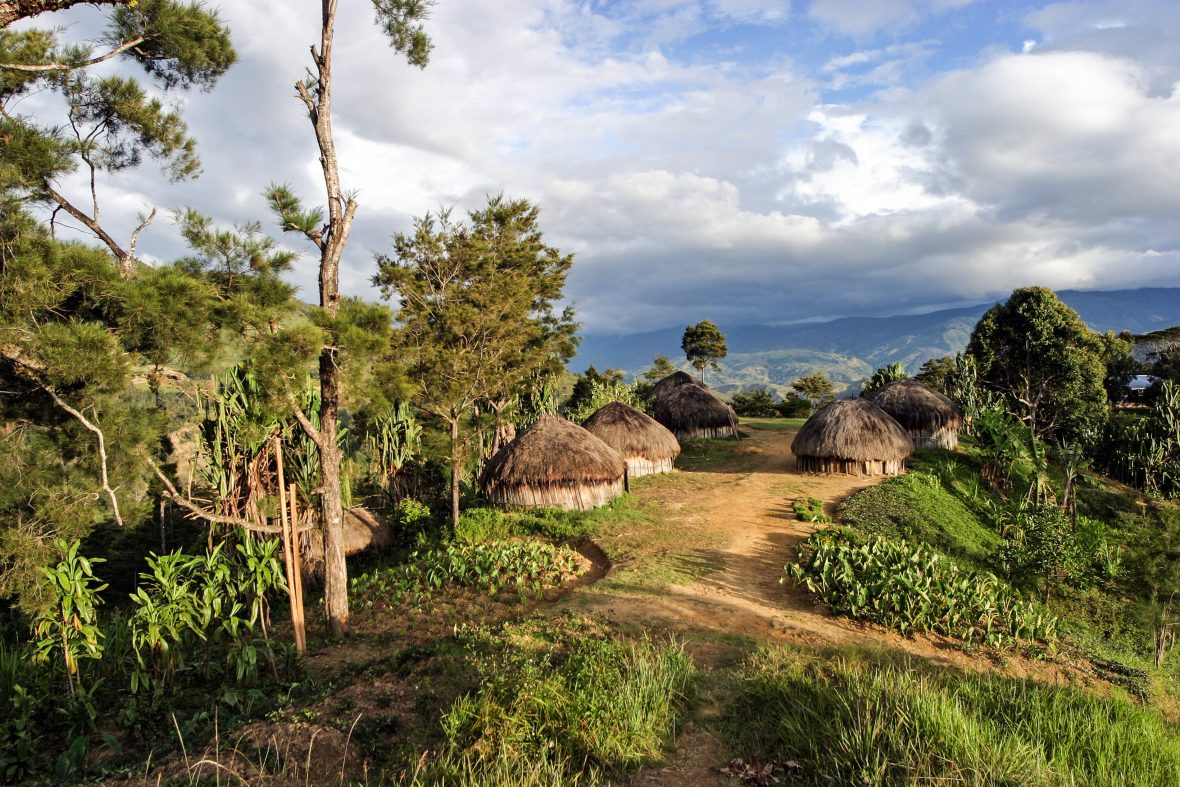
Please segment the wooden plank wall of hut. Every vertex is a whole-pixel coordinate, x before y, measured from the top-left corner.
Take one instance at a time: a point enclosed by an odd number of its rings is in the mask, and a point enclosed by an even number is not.
[[[669,458],[658,461],[653,461],[643,457],[630,457],[626,459],[628,467],[628,474],[630,478],[635,478],[647,475],[673,472],[674,468],[673,460]]]
[[[499,485],[494,492],[489,492],[489,498],[494,504],[509,507],[554,507],[566,510],[589,510],[601,506],[624,493],[623,478],[613,482],[585,483],[574,485]]]
[[[870,475],[898,475],[904,467],[904,462],[893,460],[851,460],[833,457],[798,456],[796,460],[796,468],[802,472],[831,474]]]
[[[678,429],[673,431],[678,440],[682,441],[696,439],[707,439],[732,438],[737,436],[737,432],[736,427],[728,426],[720,427],[695,427],[688,429]]]
[[[916,449],[941,448],[954,450],[958,445],[958,433],[956,429],[943,428],[932,433],[920,430],[907,430],[914,443]]]

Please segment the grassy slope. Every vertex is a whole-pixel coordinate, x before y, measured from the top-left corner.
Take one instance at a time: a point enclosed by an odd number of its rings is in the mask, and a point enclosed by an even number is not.
[[[1107,582],[1089,575],[1056,592],[1049,607],[1061,620],[1067,648],[1095,662],[1099,674],[1138,691],[1152,693],[1163,706],[1173,708],[1180,697],[1180,663],[1175,655],[1158,670],[1153,663],[1148,592],[1142,579],[1150,546],[1178,513],[1175,505],[1143,506],[1135,491],[1099,477],[1083,490],[1079,507],[1081,515],[1092,520],[1085,535],[1089,558],[1097,559],[1101,545],[1117,556],[1122,566],[1118,577]],[[843,523],[865,532],[923,542],[973,568],[999,573],[1000,567],[994,555],[1001,542],[988,514],[989,507],[1002,502],[979,483],[978,464],[968,449],[964,454],[938,450],[918,452],[910,462],[911,473],[857,493],[842,504],[839,517]],[[1021,489],[1024,479],[1016,478],[1012,486]]]

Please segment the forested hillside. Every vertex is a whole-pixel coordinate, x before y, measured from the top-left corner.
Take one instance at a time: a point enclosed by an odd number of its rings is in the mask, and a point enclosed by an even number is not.
[[[721,326],[727,337],[730,351],[712,380],[720,390],[737,390],[761,385],[782,396],[789,391],[792,380],[821,371],[840,386],[862,381],[873,369],[892,363],[901,363],[913,374],[926,360],[963,351],[973,326],[991,304],[977,306],[931,312],[926,314],[863,318],[843,318],[827,322],[777,326],[755,325]],[[1077,311],[1092,330],[1144,334],[1180,324],[1180,289],[1155,288],[1104,292],[1061,291],[1059,297]],[[683,326],[622,336],[585,335],[573,367],[614,368],[637,374],[648,367],[655,355],[666,355],[675,360]]]

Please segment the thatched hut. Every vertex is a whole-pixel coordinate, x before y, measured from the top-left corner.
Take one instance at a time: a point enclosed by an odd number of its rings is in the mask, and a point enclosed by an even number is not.
[[[685,384],[667,390],[654,401],[652,409],[655,420],[673,432],[678,440],[701,438],[716,438],[737,437],[738,417],[730,406],[706,388],[696,384]]]
[[[896,475],[904,468],[905,459],[913,452],[913,444],[905,430],[882,409],[862,397],[839,400],[815,412],[802,427],[792,443],[797,469],[807,472],[865,475]]]
[[[652,386],[650,395],[653,400],[658,399],[672,390],[681,386],[694,384],[705,388],[703,381],[683,371],[676,371],[660,380]]]
[[[633,478],[656,473],[671,472],[674,468],[674,461],[680,452],[680,445],[673,433],[648,415],[620,402],[613,402],[599,409],[583,424],[585,428],[615,450],[627,463],[629,477]]]
[[[388,546],[392,541],[392,530],[390,525],[384,518],[361,506],[343,508],[344,546],[346,556],[354,555],[370,547],[379,548]],[[317,530],[301,536],[305,548],[305,553],[302,559],[305,570],[311,574],[319,574],[323,567],[323,541]]]
[[[496,505],[511,507],[555,507],[570,510],[586,510],[600,506],[623,493],[627,465],[614,449],[586,430],[564,419],[552,416],[542,416],[538,421],[497,452],[487,464],[481,480],[484,496]]]
[[[912,380],[897,380],[869,393],[864,396],[893,417],[909,434],[916,449],[935,447],[953,449],[958,445],[958,431],[962,422],[961,413],[952,400],[923,384]]]

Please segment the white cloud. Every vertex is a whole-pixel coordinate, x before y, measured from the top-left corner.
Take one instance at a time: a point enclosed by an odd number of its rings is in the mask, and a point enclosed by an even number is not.
[[[437,45],[428,69],[412,69],[390,50],[372,24],[370,10],[342,13],[337,43],[336,130],[344,185],[358,190],[361,208],[341,272],[346,291],[369,294],[373,253],[421,213],[454,203],[467,210],[499,190],[539,201],[546,238],[577,255],[568,290],[589,329],[660,327],[702,312],[729,322],[772,322],[989,298],[1024,284],[1097,288],[1179,283],[1180,189],[1180,58],[1174,46],[1180,11],[1141,0],[1119,17],[1116,3],[1058,3],[1028,17],[1038,44],[1027,54],[1007,54],[1020,39],[986,42],[1006,54],[954,53],[958,71],[931,74],[948,53],[924,25],[922,37],[855,51],[821,51],[810,66],[774,47],[750,61],[735,47],[694,47],[695,37],[768,24],[776,37],[799,27],[813,40],[824,39],[798,11],[773,0],[651,0],[613,5],[565,0],[440,3],[428,27]],[[105,217],[124,238],[144,205],[193,205],[225,223],[268,218],[260,193],[269,181],[288,181],[313,204],[323,190],[310,125],[292,90],[319,27],[315,8],[259,0],[222,6],[243,60],[212,93],[187,97],[188,116],[207,166],[202,180],[174,187],[147,167],[103,183]],[[809,13],[822,24],[854,37],[893,33],[965,4],[956,0],[863,2],[815,0]],[[145,255],[169,260],[183,251],[172,227],[160,219],[140,243]],[[825,88],[887,87],[854,103],[822,103]],[[297,273],[306,298],[314,294],[315,262],[308,256]],[[1131,20],[1126,28],[1102,25],[1115,17]]]

